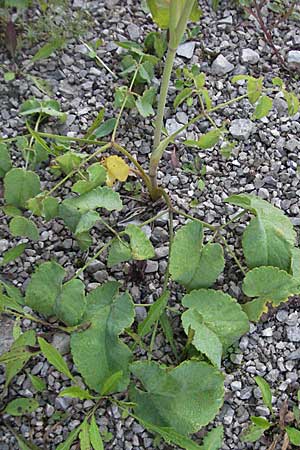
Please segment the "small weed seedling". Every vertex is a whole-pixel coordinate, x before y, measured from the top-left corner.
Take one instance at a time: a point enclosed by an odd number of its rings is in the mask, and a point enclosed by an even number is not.
[[[189,0],[147,0],[154,20],[163,31],[149,34],[144,45],[128,42],[118,44],[127,52],[123,55],[121,77],[130,83],[115,90],[115,105],[118,111],[114,117],[105,118],[106,110],[101,110],[82,138],[41,132],[45,120],[65,120],[57,101],[29,99],[21,105],[20,113],[27,121],[24,135],[0,140],[0,173],[4,187],[4,212],[8,218],[10,235],[24,239],[4,254],[1,263],[2,268],[22,255],[29,241],[38,241],[40,237],[36,216],[41,221],[61,220],[73,235],[81,251],[88,252],[92,244],[97,246],[93,255],[88,255],[72,277],[63,266],[52,260],[36,265],[24,293],[1,277],[0,286],[0,313],[15,317],[14,342],[10,350],[0,357],[0,363],[7,367],[0,417],[15,436],[21,449],[37,448],[13,430],[11,417],[30,414],[42,405],[41,393],[46,387],[44,382],[25,369],[32,358],[43,358],[67,379],[68,385],[59,392],[59,396],[92,401],[92,407],[84,410],[81,422],[55,450],[69,450],[78,440],[81,449],[103,450],[105,437],[99,431],[96,415],[107,400],[136,419],[151,432],[168,443],[187,450],[218,450],[222,444],[222,427],[213,428],[199,446],[190,436],[213,420],[223,403],[224,392],[221,362],[228,350],[249,328],[249,320],[258,321],[270,304],[276,307],[300,291],[300,255],[296,233],[289,218],[279,209],[254,195],[240,194],[230,196],[225,201],[239,209],[235,215],[220,225],[209,224],[175,207],[166,190],[158,183],[157,170],[165,151],[189,126],[203,120],[210,122],[210,131],[182,144],[205,151],[221,143],[227,147],[227,123],[217,126],[213,115],[220,109],[246,99],[253,105],[253,120],[260,120],[272,110],[272,95],[281,92],[287,102],[289,115],[296,115],[300,101],[277,77],[266,87],[263,79],[244,75],[234,77],[232,82],[243,82],[248,89],[245,94],[214,106],[204,75],[195,67],[183,70],[181,79],[177,81],[174,109],[185,102],[188,108],[195,104],[200,112],[175,132],[166,137],[164,127],[164,112],[176,51],[185,33],[189,19],[198,20],[201,14],[196,2]],[[143,304],[148,310],[147,318],[135,324],[136,303],[117,281],[108,281],[87,293],[83,274],[93,262],[105,256],[108,269],[128,261],[136,264],[130,274],[132,281],[144,277],[145,261],[155,256],[154,247],[142,228],[167,214],[169,227],[169,257],[163,283],[153,304]],[[143,117],[154,116],[156,91],[152,83],[154,71],[162,68],[161,59],[167,46],[154,126],[154,138],[148,173],[118,139],[119,124],[125,108],[136,108]],[[141,189],[159,210],[151,216],[149,207],[145,211],[145,221],[123,225],[112,212],[122,211],[122,193],[136,195]],[[215,282],[224,269],[226,252],[232,258],[243,283],[244,305],[220,289],[212,289]],[[244,261],[240,260],[228,244],[227,228],[248,213],[251,217],[242,238]],[[169,306],[170,296],[178,296],[178,285],[172,293],[169,289],[170,279],[182,287],[180,324],[187,343],[184,347],[174,339],[172,324],[173,308]],[[8,389],[15,376],[24,370],[36,392],[35,398],[7,399]],[[171,366],[152,360],[157,328],[162,330],[173,352]],[[54,330],[70,334],[71,349],[67,360],[48,342]],[[19,322],[24,318],[36,323],[43,331],[28,330],[22,333]],[[173,215],[189,220],[174,233]],[[10,152],[12,148],[19,153],[18,166],[14,165]],[[47,165],[47,190],[43,189],[42,169]],[[137,348],[142,348],[148,358],[138,360]],[[105,230],[99,238],[98,224]],[[138,176],[143,185],[133,184]]]
[[[282,450],[287,450],[292,445],[300,448],[300,411],[299,407],[300,399],[300,391],[298,391],[297,398],[297,402],[293,405],[292,410],[289,409],[289,405],[287,401],[283,403],[279,412],[278,417],[276,417],[272,404],[272,393],[269,385],[262,377],[256,376],[255,380],[261,391],[263,401],[269,410],[272,416],[272,422],[269,421],[263,417],[251,416],[251,424],[248,429],[245,430],[241,438],[243,442],[256,442],[266,433],[273,437],[272,443],[267,450],[272,450],[277,448],[278,443],[282,445]]]

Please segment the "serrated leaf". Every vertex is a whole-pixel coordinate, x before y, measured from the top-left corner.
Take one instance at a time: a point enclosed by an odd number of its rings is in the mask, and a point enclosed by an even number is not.
[[[120,239],[115,238],[112,242],[109,251],[107,263],[108,267],[110,268],[117,264],[131,260],[132,256],[131,250],[129,245],[127,242],[121,241],[120,240]]]
[[[79,212],[84,213],[88,211],[97,209],[98,208],[104,208],[109,211],[116,210],[118,211],[122,209],[122,202],[119,194],[108,187],[97,187],[91,191],[84,194],[80,196],[65,200],[63,203],[65,205],[72,208],[76,208]]]
[[[203,444],[201,447],[202,450],[220,450],[222,445],[224,431],[223,426],[219,426],[215,428],[214,428],[204,437]]]
[[[0,266],[3,266],[7,264],[21,256],[24,252],[26,248],[27,244],[19,244],[14,247],[10,249],[3,254],[3,257],[0,263]]]
[[[93,133],[94,135],[97,139],[105,137],[111,134],[114,129],[116,123],[116,119],[115,118],[111,118],[102,123]]]
[[[264,378],[260,377],[261,376],[257,376],[253,378],[260,389],[262,396],[264,404],[266,405],[271,413],[273,412],[272,401],[272,393],[269,385]]]
[[[71,340],[71,347],[73,359],[78,370],[84,378],[88,386],[97,392],[101,392],[105,382],[112,375],[119,371],[123,371],[123,376],[117,385],[116,391],[121,391],[125,389],[129,381],[128,366],[132,356],[131,352],[127,346],[119,339],[119,334],[126,328],[130,326],[134,318],[134,307],[131,298],[128,294],[118,294],[119,285],[115,282],[109,282],[89,293],[87,297],[87,308],[83,320],[91,323],[87,330],[72,333]]]
[[[54,347],[50,344],[44,339],[40,337],[37,339],[44,357],[48,360],[48,362],[52,365],[60,372],[66,375],[68,378],[73,379],[73,377],[65,361],[56,348]]]
[[[3,178],[7,172],[11,170],[12,166],[11,160],[7,145],[4,143],[0,143],[0,178]]]
[[[265,429],[255,424],[251,424],[242,434],[240,438],[242,442],[255,442],[259,440],[263,435],[266,430]]]
[[[130,392],[130,400],[137,404],[134,408],[135,414],[143,420],[155,426],[168,427],[185,436],[197,431],[211,421],[215,416],[223,402],[223,375],[211,366],[203,362],[193,361],[187,361],[172,369],[166,369],[153,362],[140,361],[131,365],[131,371],[142,383],[145,390],[140,390],[131,385]]]
[[[22,211],[20,209],[10,205],[7,205],[2,207],[3,212],[9,217],[13,217],[22,216]]]
[[[247,273],[243,283],[243,292],[249,297],[257,297],[256,299],[243,305],[243,309],[246,313],[251,321],[257,321],[263,313],[268,311],[267,304],[271,302],[273,306],[278,306],[279,304],[288,300],[289,296],[296,294],[300,292],[300,287],[299,282],[286,272],[275,267],[262,267],[256,268]]]
[[[37,174],[33,172],[18,168],[14,168],[7,172],[4,178],[4,197],[6,202],[11,205],[18,207],[25,208],[27,200],[36,196],[40,191],[40,180]]]
[[[152,79],[154,76],[154,66],[149,61],[145,61],[140,65],[139,70],[138,72],[140,77],[149,84],[151,83]]]
[[[192,221],[183,226],[176,234],[171,250],[170,261],[170,271],[172,279],[183,285],[189,290],[205,287],[210,287],[215,281],[224,268],[224,259],[222,247],[218,244],[211,244],[203,245],[203,226],[198,222]]]
[[[35,375],[33,375],[29,373],[28,375],[32,384],[32,385],[37,392],[41,392],[47,389],[47,386],[44,380],[41,378]]]
[[[35,271],[31,278],[26,290],[25,301],[27,305],[36,311],[46,316],[50,316],[55,314],[56,301],[59,295],[60,295],[62,283],[65,276],[65,270],[59,265],[53,261],[41,264]]]
[[[39,406],[39,403],[34,399],[28,398],[22,397],[24,398],[18,398],[14,400],[13,400],[6,405],[4,412],[10,415],[15,416],[20,416],[34,412]]]
[[[253,116],[253,118],[258,120],[268,115],[272,108],[273,104],[273,102],[271,98],[267,96],[261,96],[256,106]]]
[[[85,287],[82,281],[77,279],[73,279],[63,285],[55,306],[55,315],[62,321],[69,326],[73,326],[78,325],[81,321],[86,308]]]
[[[300,446],[300,431],[293,427],[286,427],[285,429],[288,435],[289,439],[292,444],[296,446]]]
[[[204,149],[209,149],[215,146],[219,141],[222,134],[222,131],[219,129],[213,129],[200,137],[198,141],[198,147]]]
[[[177,95],[174,101],[174,108],[176,108],[181,104],[188,98],[190,97],[193,91],[192,88],[185,87],[181,92],[180,91]]]
[[[159,320],[167,305],[170,296],[170,292],[166,291],[160,296],[150,308],[146,318],[138,325],[138,334],[142,337],[143,337],[151,331],[154,324]]]
[[[247,86],[247,90],[248,98],[251,104],[255,104],[256,102],[260,97],[262,92],[263,86],[263,79],[262,77],[257,79],[253,77],[249,77],[248,79]]]
[[[100,218],[99,214],[95,211],[88,211],[80,217],[80,219],[76,227],[75,231],[75,235],[78,234],[83,233],[90,230],[96,223]]]
[[[9,227],[10,231],[13,236],[19,236],[28,238],[35,241],[39,239],[39,232],[37,227],[33,221],[24,217],[14,217],[10,222]]]
[[[223,348],[223,354],[240,337],[249,330],[249,322],[247,317],[240,306],[234,298],[222,292],[209,289],[202,289],[198,290],[194,290],[190,293],[185,295],[182,300],[183,306],[190,308],[188,312],[183,313],[182,318],[185,329],[189,326],[197,332],[198,324],[204,323],[219,339]],[[194,320],[191,320],[193,312],[195,315]],[[201,316],[199,317],[196,312]]]
[[[63,397],[76,398],[82,400],[89,399],[93,399],[93,398],[88,391],[83,389],[78,386],[72,386],[67,388],[66,388],[59,393],[59,397]]]
[[[89,433],[90,441],[92,445],[94,450],[104,450],[104,446],[95,417],[93,414],[90,422]]]
[[[261,417],[251,416],[251,422],[262,428],[266,429],[266,430],[270,428],[272,425],[268,420],[263,417]]]
[[[130,169],[130,168],[127,164],[121,157],[114,155],[113,155],[106,158],[104,164],[107,169],[107,177],[106,181],[107,185],[111,187],[114,183],[117,180],[122,182],[126,181],[129,175]]]

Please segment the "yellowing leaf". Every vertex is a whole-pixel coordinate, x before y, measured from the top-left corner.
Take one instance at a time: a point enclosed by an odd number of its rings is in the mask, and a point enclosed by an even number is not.
[[[122,181],[122,182],[126,181],[129,175],[130,169],[128,165],[126,163],[121,157],[114,155],[107,157],[104,163],[104,164],[107,169],[107,178],[106,182],[108,186],[112,186],[116,180]]]

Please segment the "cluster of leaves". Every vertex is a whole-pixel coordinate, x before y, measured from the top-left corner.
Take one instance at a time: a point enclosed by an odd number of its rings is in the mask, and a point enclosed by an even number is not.
[[[279,412],[279,418],[276,420],[275,412],[272,405],[272,393],[269,384],[261,377],[258,376],[254,378],[261,391],[263,401],[271,413],[273,420],[272,422],[263,417],[251,416],[251,425],[242,433],[242,441],[247,442],[256,442],[267,432],[272,432],[273,440],[272,444],[274,447],[281,437],[283,441],[282,446],[282,450],[286,450],[290,444],[300,448],[300,411],[299,407],[300,399],[300,390],[297,394],[297,404],[293,404],[292,411],[289,411],[289,406],[287,400],[283,403]],[[293,423],[298,427],[291,426]]]

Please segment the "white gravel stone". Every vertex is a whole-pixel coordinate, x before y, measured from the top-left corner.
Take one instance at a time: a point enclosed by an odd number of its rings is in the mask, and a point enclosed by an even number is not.
[[[254,129],[255,125],[250,120],[246,119],[236,119],[232,121],[232,122],[229,130],[232,136],[236,139],[241,140],[245,140],[249,138]]]
[[[212,73],[216,75],[220,75],[221,76],[233,71],[234,67],[234,65],[229,62],[223,55],[219,55],[214,61],[212,65]]]
[[[247,48],[242,50],[241,61],[241,62],[245,64],[249,64],[253,65],[258,63],[260,59],[260,58],[259,54],[255,51],[251,49]]]
[[[289,65],[293,67],[296,66],[300,67],[300,50],[292,50],[288,52],[287,59]]]
[[[182,44],[178,47],[177,54],[179,56],[181,56],[187,59],[191,59],[193,56],[195,48],[195,42],[191,41],[192,42],[187,42],[183,44]]]

